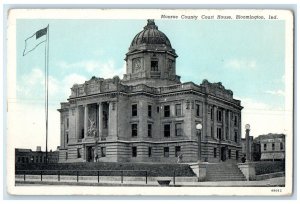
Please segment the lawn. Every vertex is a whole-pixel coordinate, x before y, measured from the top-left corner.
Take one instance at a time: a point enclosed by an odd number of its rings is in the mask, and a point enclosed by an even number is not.
[[[260,162],[256,162],[255,165],[256,175],[268,174],[278,172],[285,172],[285,162],[283,161],[258,161]]]
[[[190,176],[195,176],[194,172],[191,169],[188,164],[162,164],[154,163],[156,164],[140,163],[120,163],[100,162],[96,163],[69,163],[47,164],[16,164],[16,174],[23,174],[23,170],[31,170],[25,174],[39,174],[42,169],[44,174],[57,174],[59,170],[61,174],[70,175],[76,175],[78,170],[80,175],[97,175],[99,170],[99,176],[119,176],[123,173],[124,176],[145,176],[146,172],[148,176],[164,176],[168,177],[174,175],[174,170],[177,177]],[[38,170],[39,172],[34,172]]]

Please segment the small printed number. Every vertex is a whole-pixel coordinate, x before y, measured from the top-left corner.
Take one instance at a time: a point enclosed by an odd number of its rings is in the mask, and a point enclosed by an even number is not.
[[[282,189],[272,189],[271,192],[282,192]]]

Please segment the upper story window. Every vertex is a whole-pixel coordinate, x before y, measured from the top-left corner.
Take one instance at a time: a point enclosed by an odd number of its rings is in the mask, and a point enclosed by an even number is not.
[[[211,116],[211,120],[215,119],[214,118],[214,112],[212,106],[210,110]]]
[[[236,130],[234,136],[234,141],[237,142],[238,140],[238,134]]]
[[[264,144],[264,151],[268,150],[267,149],[267,144]]]
[[[137,104],[133,104],[132,107],[132,116],[137,116]]]
[[[272,143],[272,149],[274,152],[275,148],[275,143]]]
[[[181,116],[182,115],[182,111],[181,104],[176,104],[175,107],[175,112],[176,116]]]
[[[150,105],[148,105],[148,117],[152,117],[152,106]]]
[[[238,122],[238,118],[236,114],[234,117],[234,126],[237,126]]]
[[[197,117],[201,116],[201,113],[200,104],[196,104],[196,115]]]
[[[138,133],[137,128],[137,124],[131,124],[132,137],[136,137],[137,135],[137,131]]]
[[[148,137],[152,137],[152,124],[148,124]]]
[[[164,127],[164,137],[170,137],[170,124],[165,124]]]
[[[182,124],[180,123],[176,123],[175,126],[175,135],[178,136],[182,136]]]
[[[217,112],[217,121],[221,122],[222,120],[222,112],[223,111],[219,110]]]
[[[151,71],[158,71],[158,61],[156,60],[151,60]]]
[[[170,106],[169,105],[165,105],[164,108],[164,117],[170,117]]]
[[[218,126],[217,131],[217,137],[220,141],[222,138],[222,128],[219,128]]]
[[[69,127],[69,118],[67,118],[66,122],[67,130]]]

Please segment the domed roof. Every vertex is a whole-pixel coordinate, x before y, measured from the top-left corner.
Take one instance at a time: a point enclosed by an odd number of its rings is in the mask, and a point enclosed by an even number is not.
[[[129,49],[131,50],[131,49],[139,47],[141,45],[163,45],[165,48],[165,46],[168,48],[172,48],[170,41],[166,35],[158,29],[158,28],[155,24],[154,20],[152,20],[148,19],[148,22],[143,31],[139,32],[133,39]]]

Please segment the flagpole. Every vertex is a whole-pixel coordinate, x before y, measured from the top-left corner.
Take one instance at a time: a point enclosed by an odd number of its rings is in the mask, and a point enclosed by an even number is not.
[[[49,25],[48,23],[47,29],[47,33],[46,44],[45,48],[46,48],[45,52],[46,56],[45,64],[46,64],[45,68],[46,88],[46,163],[48,163],[48,97],[49,79]]]

